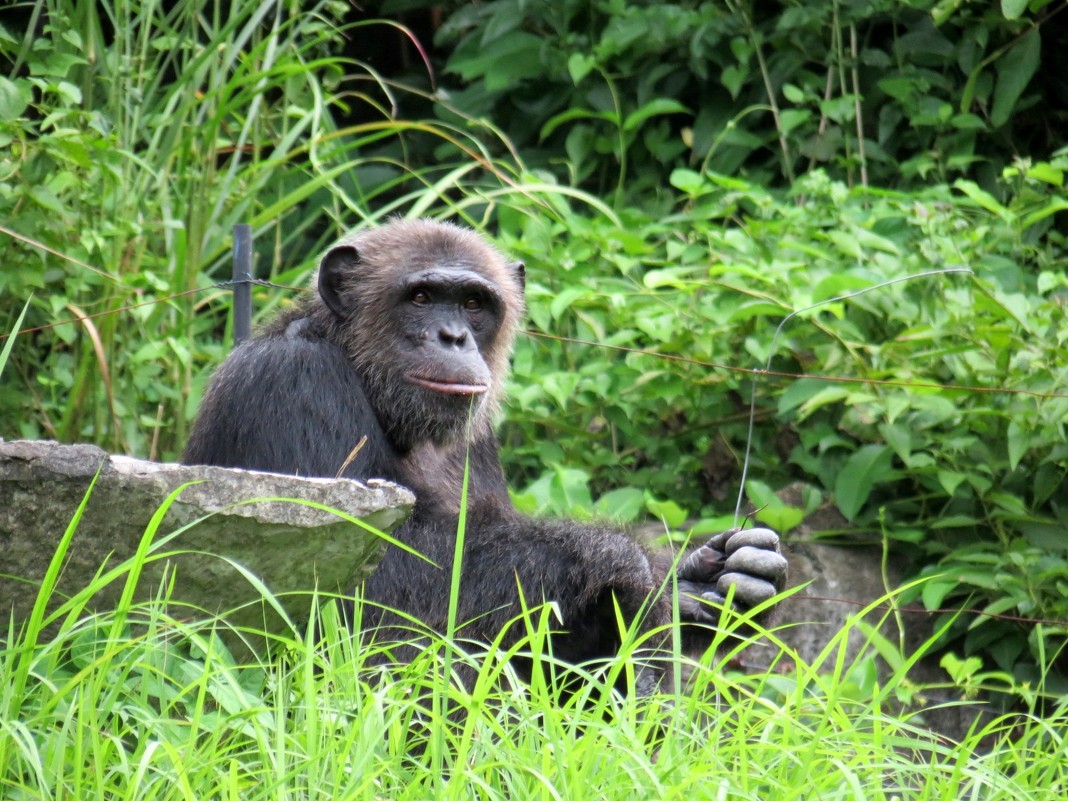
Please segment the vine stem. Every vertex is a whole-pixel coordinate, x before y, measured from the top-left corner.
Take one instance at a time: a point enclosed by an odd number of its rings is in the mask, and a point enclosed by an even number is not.
[[[891,285],[917,279],[956,273],[975,275],[970,268],[946,268],[907,275],[887,280],[859,290],[823,300],[793,311],[786,315],[778,325],[772,338],[765,366],[755,371],[751,382],[751,396],[746,447],[743,462],[741,479],[738,497],[734,514],[734,526],[739,527],[751,455],[751,449],[755,422],[756,400],[756,387],[758,378],[770,372],[772,359],[776,351],[778,339],[785,325],[795,317],[803,313],[831,303],[848,300]]]

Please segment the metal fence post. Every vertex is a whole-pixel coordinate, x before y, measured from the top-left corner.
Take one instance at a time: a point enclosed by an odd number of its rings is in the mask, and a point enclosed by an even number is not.
[[[235,347],[249,337],[251,332],[252,303],[251,296],[252,268],[252,227],[247,224],[235,224],[233,230],[234,245],[232,282],[233,300],[233,335]]]

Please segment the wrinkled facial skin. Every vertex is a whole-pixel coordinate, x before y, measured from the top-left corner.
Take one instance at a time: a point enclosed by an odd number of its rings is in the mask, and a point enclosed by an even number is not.
[[[405,380],[433,396],[442,395],[449,399],[469,399],[488,393],[493,378],[482,354],[492,346],[499,327],[503,300],[495,284],[477,273],[467,270],[437,269],[421,270],[407,276],[397,289],[394,311],[397,329],[398,357],[402,365]]]
[[[420,442],[449,443],[465,435],[471,421],[483,414],[487,398],[495,392],[494,378],[486,358],[497,342],[505,301],[496,283],[476,271],[461,267],[434,266],[402,276],[374,308],[359,304],[349,311],[345,323],[357,333],[353,347],[353,361],[362,378],[370,402],[384,428],[398,448],[406,451]],[[357,281],[351,294],[358,295],[361,284]]]
[[[499,329],[502,299],[495,284],[474,271],[433,268],[408,275],[398,287],[390,313],[392,357],[381,380],[369,374],[367,384],[376,410],[401,447],[410,447],[423,437],[439,444],[452,441],[464,434],[470,420],[479,414],[494,382],[484,354],[492,348]]]
[[[402,227],[376,230],[331,248],[321,261],[318,285],[322,311],[332,318],[330,339],[345,350],[360,379],[375,414],[395,447],[405,452],[422,443],[437,445],[456,442],[476,427],[487,431],[499,404],[511,343],[522,307],[523,267],[510,264],[480,240],[450,229],[416,227],[405,233]]]

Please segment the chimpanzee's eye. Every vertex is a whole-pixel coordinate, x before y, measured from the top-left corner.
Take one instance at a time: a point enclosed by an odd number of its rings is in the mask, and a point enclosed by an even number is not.
[[[430,302],[430,296],[426,291],[418,290],[412,293],[411,300],[414,305],[421,306],[427,306]]]
[[[478,298],[474,296],[470,296],[464,303],[464,308],[469,311],[480,311],[483,307],[482,301]]]

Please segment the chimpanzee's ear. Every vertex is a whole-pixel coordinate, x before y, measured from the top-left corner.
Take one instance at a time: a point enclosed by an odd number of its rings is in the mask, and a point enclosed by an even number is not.
[[[515,261],[509,265],[518,283],[521,290],[525,292],[525,264],[521,261]]]
[[[342,291],[346,274],[360,261],[359,251],[352,245],[340,245],[332,248],[326,253],[320,264],[318,278],[318,290],[320,297],[327,307],[340,319],[345,319],[349,312],[342,298]]]

